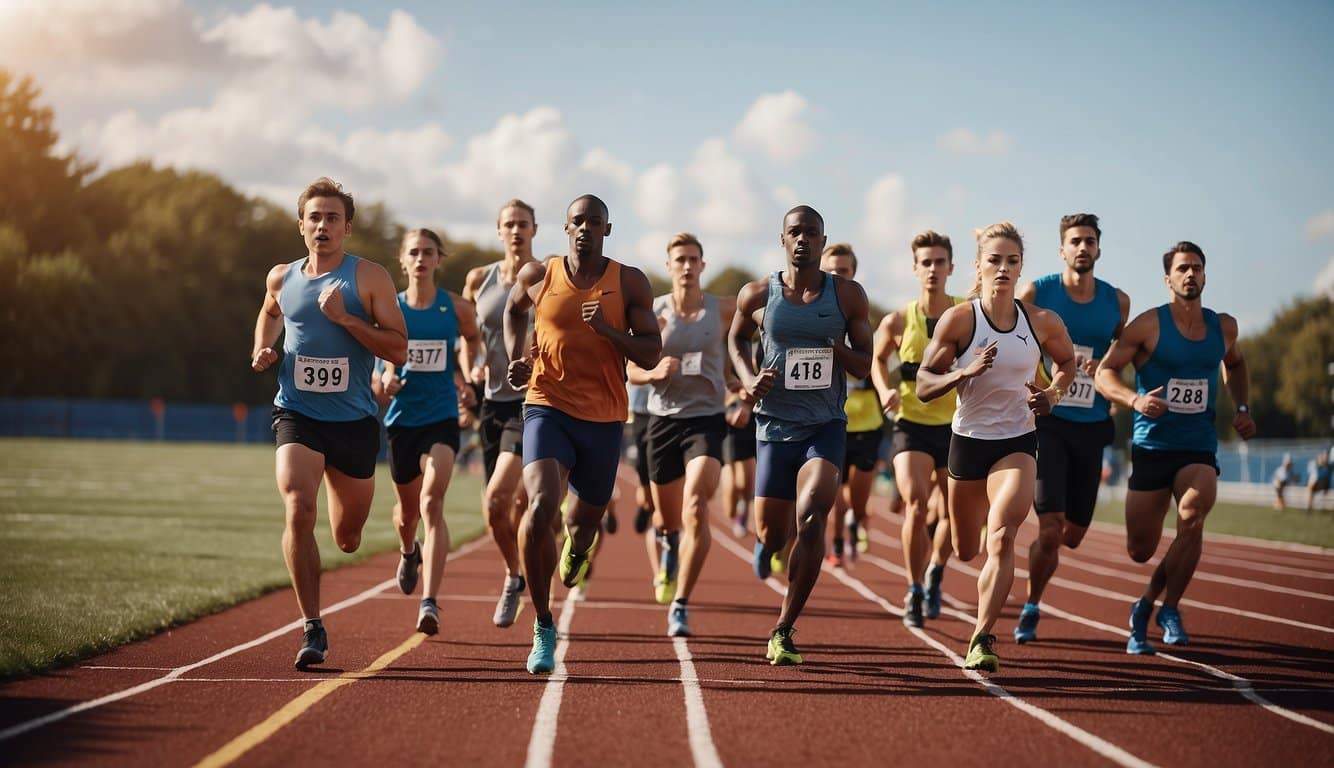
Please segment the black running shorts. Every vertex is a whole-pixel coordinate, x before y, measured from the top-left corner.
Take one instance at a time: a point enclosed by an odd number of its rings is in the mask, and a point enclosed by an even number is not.
[[[1219,471],[1215,453],[1208,452],[1152,450],[1132,445],[1131,456],[1132,469],[1128,482],[1128,489],[1135,491],[1152,491],[1172,488],[1177,473],[1186,466],[1196,464],[1211,466],[1217,475]]]
[[[1049,415],[1037,418],[1038,456],[1035,507],[1038,514],[1063,514],[1067,521],[1077,526],[1087,528],[1092,521],[1101,479],[1103,449],[1114,440],[1115,428],[1111,418],[1093,423],[1076,422]]]
[[[354,478],[365,479],[373,477],[380,446],[380,424],[374,416],[347,422],[319,421],[292,410],[275,406],[272,411],[272,426],[277,447],[292,443],[299,444],[324,455],[326,465]]]
[[[505,401],[482,400],[479,411],[479,434],[483,455],[485,474],[485,479],[489,482],[501,453],[511,453],[522,456],[523,417],[522,412],[523,400]]]
[[[725,464],[731,464],[735,462],[755,459],[757,440],[755,419],[753,413],[746,426],[739,428],[728,426],[723,445],[723,460]]]
[[[684,476],[686,465],[697,457],[706,456],[722,462],[722,446],[727,427],[722,414],[697,417],[681,418],[654,415],[649,417],[647,432],[649,475],[651,482],[661,485],[670,483]]]
[[[415,427],[388,427],[388,435],[391,476],[395,483],[401,485],[409,483],[422,474],[421,457],[429,453],[433,445],[440,444],[447,446],[457,455],[460,444],[460,432],[457,418]]]
[[[952,434],[951,424],[933,425],[925,425],[900,418],[895,424],[891,444],[891,458],[903,452],[919,452],[929,454],[932,458],[936,469],[946,467],[949,459]]]
[[[961,481],[983,480],[987,477],[993,465],[1010,455],[1020,453],[1036,457],[1037,449],[1036,431],[1014,437],[994,440],[972,438],[954,434],[951,438],[948,461],[948,473],[953,479]]]
[[[873,430],[847,433],[844,460],[842,470],[842,480],[846,484],[849,477],[849,469],[854,467],[863,472],[869,472],[874,469],[879,458],[879,450],[883,435],[882,429],[878,428]]]

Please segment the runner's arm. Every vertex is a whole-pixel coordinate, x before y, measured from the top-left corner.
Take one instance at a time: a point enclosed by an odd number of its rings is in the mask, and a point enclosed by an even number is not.
[[[465,337],[460,349],[460,367],[469,381],[480,384],[485,381],[484,357],[485,351],[481,343],[479,334],[475,340],[470,341]],[[461,298],[473,306],[474,325],[476,316],[475,307],[478,289],[485,278],[488,267],[482,266],[471,269],[467,274]]]
[[[1044,416],[1062,399],[1076,376],[1076,360],[1074,348],[1063,320],[1055,313],[1030,305],[1030,315],[1034,320],[1042,349],[1051,359],[1056,370],[1047,389],[1038,390],[1030,381],[1030,405],[1040,406],[1036,412]]]
[[[528,359],[529,351],[523,347],[528,335],[528,315],[535,302],[535,293],[540,289],[546,273],[546,265],[539,262],[532,262],[521,268],[517,275],[506,302],[503,324],[504,339],[507,356],[511,364]],[[520,377],[526,381],[527,375]]]
[[[256,371],[265,370],[278,360],[277,351],[273,349],[283,329],[283,316],[278,300],[278,296],[289,265],[281,264],[273,267],[266,277],[266,290],[264,299],[256,321],[252,351],[252,369]]]
[[[1095,389],[1108,400],[1133,410],[1140,410],[1136,403],[1141,399],[1136,391],[1122,382],[1121,373],[1125,366],[1133,363],[1150,337],[1156,333],[1156,315],[1150,311],[1137,317],[1125,328],[1120,337],[1113,341],[1107,353],[1099,365],[1095,375]]]
[[[994,359],[996,343],[976,352],[973,361],[965,368],[954,367],[960,344],[973,335],[973,320],[971,304],[964,303],[951,308],[941,315],[934,335],[924,352],[922,362],[918,368],[915,391],[917,398],[923,402],[928,402],[947,394],[962,381],[982,373],[989,368]]]
[[[759,326],[754,314],[763,311],[767,297],[767,282],[760,280],[746,284],[738,294],[736,308],[728,336],[728,349],[732,366],[744,390],[754,398],[757,385],[764,386],[760,379],[760,371],[756,370],[753,360],[752,348],[753,344],[752,339]],[[769,368],[768,387],[772,386],[774,372]]]
[[[1113,334],[1112,338],[1115,339],[1119,338],[1123,332],[1129,319],[1129,314],[1131,307],[1131,301],[1129,296],[1125,292],[1118,289],[1117,296],[1120,314],[1120,321]]]
[[[853,280],[840,280],[835,282],[838,301],[846,319],[848,344],[841,338],[832,339],[833,355],[843,367],[846,373],[858,379],[865,379],[871,372],[873,336],[869,321],[869,301],[862,286]]]
[[[1233,401],[1238,407],[1249,404],[1249,371],[1238,341],[1238,326],[1235,318],[1226,314],[1220,314],[1219,319],[1224,338],[1226,351],[1221,364],[1221,375]],[[1256,432],[1256,426],[1248,412],[1237,411],[1233,420],[1233,427],[1242,439],[1249,440]]]
[[[904,319],[900,312],[894,311],[883,318],[875,335],[872,364],[872,381],[877,390],[880,400],[886,411],[896,410],[899,402],[898,388],[891,383],[892,373],[889,367],[889,361],[898,350],[903,331]]]
[[[338,302],[339,309],[329,318],[341,326],[359,342],[376,356],[390,363],[401,365],[407,361],[407,336],[405,322],[399,307],[395,287],[387,271],[379,264],[363,260],[358,264],[357,275],[358,284],[366,286],[367,309],[371,322],[356,317],[342,310],[341,297]]]
[[[460,341],[458,352],[459,365],[455,366],[454,377],[460,405],[465,408],[475,407],[475,400],[469,378],[464,372],[471,372],[471,365],[482,348],[482,342],[477,322],[475,304],[450,291],[449,295],[453,304],[458,322],[458,329]]]

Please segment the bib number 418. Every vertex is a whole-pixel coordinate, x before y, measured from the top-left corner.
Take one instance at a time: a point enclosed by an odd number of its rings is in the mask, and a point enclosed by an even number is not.
[[[830,388],[833,378],[832,348],[795,348],[787,351],[784,387],[789,390],[820,390]]]

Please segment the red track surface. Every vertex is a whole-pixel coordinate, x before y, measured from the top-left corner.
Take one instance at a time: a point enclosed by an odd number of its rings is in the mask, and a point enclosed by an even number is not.
[[[1123,654],[1127,608],[1152,568],[1130,562],[1116,530],[1096,527],[1079,550],[1063,552],[1062,566],[1046,595],[1039,642],[1019,648],[1009,638],[1025,580],[1017,578],[1011,606],[997,629],[1003,666],[987,686],[961,672],[945,652],[963,653],[976,593],[972,564],[953,563],[944,583],[952,610],[921,632],[908,631],[893,614],[905,592],[896,526],[880,505],[871,552],[848,571],[824,571],[796,637],[808,663],[798,668],[773,668],[763,659],[764,643],[777,614],[779,582],[759,583],[749,571],[750,540],[739,542],[717,525],[709,561],[691,605],[693,639],[676,643],[665,637],[665,608],[653,602],[644,548],[622,509],[622,530],[605,539],[586,598],[554,606],[571,631],[563,666],[549,679],[524,672],[533,614],[526,605],[515,627],[502,631],[489,623],[503,568],[489,543],[468,546],[447,567],[441,634],[405,651],[381,671],[351,680],[314,703],[298,698],[344,672],[358,672],[411,638],[416,602],[392,587],[393,554],[325,576],[327,604],[355,601],[326,617],[332,646],[329,667],[318,673],[297,674],[290,665],[300,636],[294,628],[251,643],[292,621],[296,607],[289,591],[273,594],[65,670],[0,686],[0,763],[194,764],[285,708],[296,717],[270,733],[249,737],[238,764],[420,764],[568,765],[797,764],[1105,764],[1193,766],[1334,765],[1334,555],[1212,539],[1183,608],[1193,645],[1151,659]],[[1017,566],[1022,570],[1035,526],[1031,520],[1020,540]],[[77,713],[69,707],[119,695]]]

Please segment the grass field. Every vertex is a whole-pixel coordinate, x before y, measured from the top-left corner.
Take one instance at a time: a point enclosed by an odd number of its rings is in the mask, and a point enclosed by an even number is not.
[[[273,448],[260,445],[176,444],[3,438],[0,451],[0,678],[71,662],[289,584],[280,549],[283,516],[273,477]],[[333,544],[322,502],[317,534],[325,569],[338,567],[397,546],[391,520],[393,491],[386,467],[380,467],[375,504],[358,554],[345,555]],[[480,534],[479,478],[459,473],[452,484],[445,509],[455,546]]]
[[[1291,507],[1281,512],[1268,507],[1222,502],[1218,502],[1210,513],[1205,524],[1205,533],[1221,533],[1320,546],[1329,548],[1334,547],[1334,513],[1328,510],[1315,510],[1311,513]],[[1119,502],[1098,504],[1094,519],[1117,524],[1124,524],[1123,505]],[[1175,529],[1175,511],[1167,515],[1166,527]],[[1305,498],[1303,489],[1300,501],[1304,505]],[[1290,503],[1296,494],[1289,493]]]

